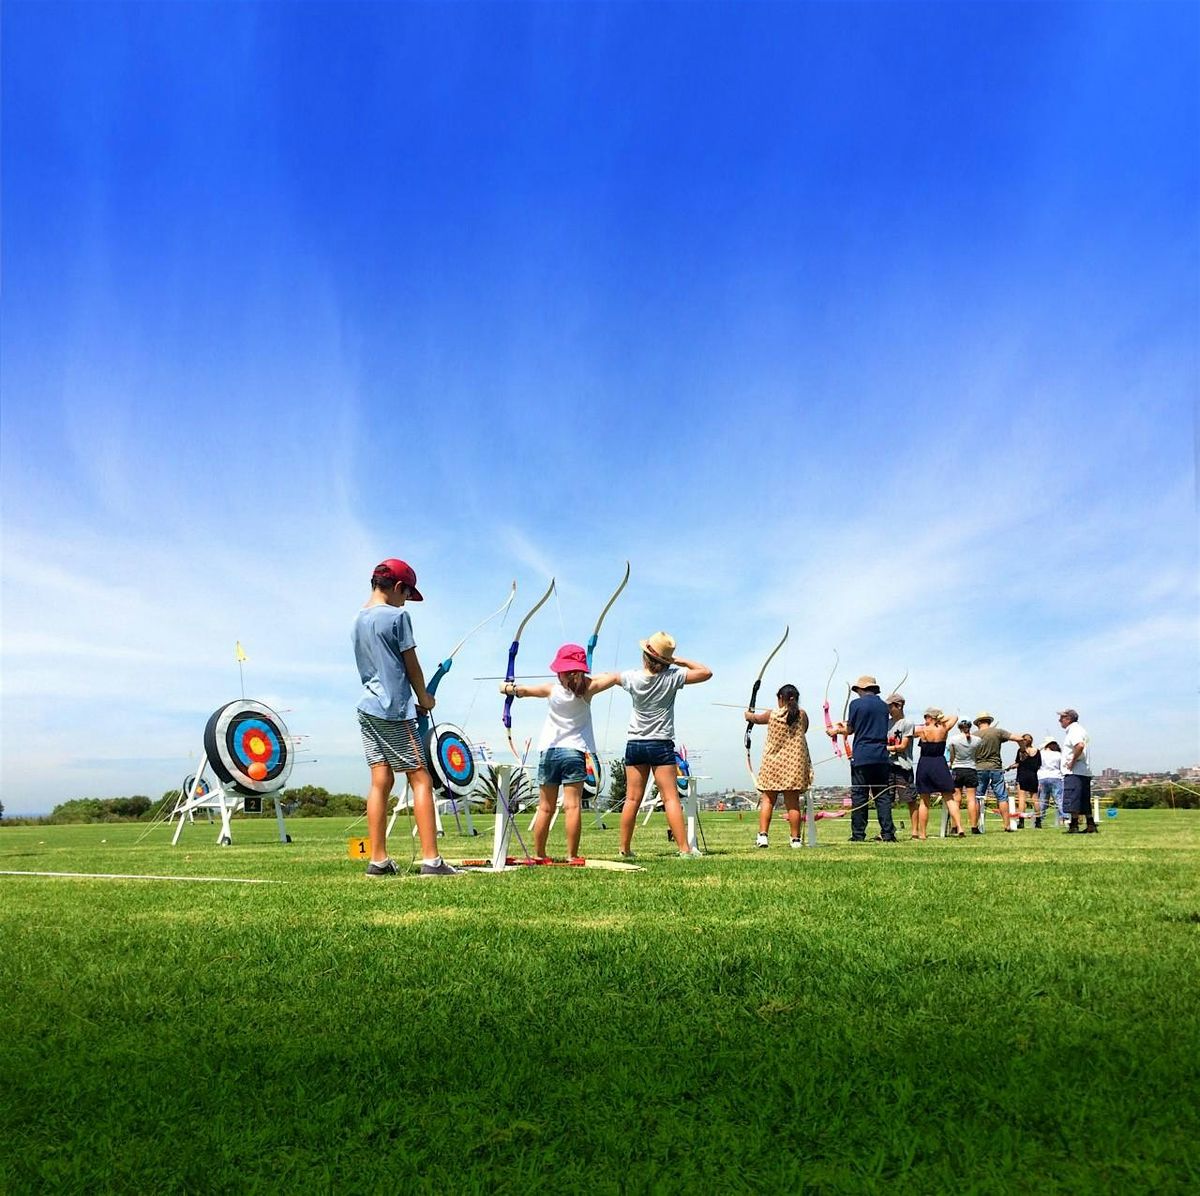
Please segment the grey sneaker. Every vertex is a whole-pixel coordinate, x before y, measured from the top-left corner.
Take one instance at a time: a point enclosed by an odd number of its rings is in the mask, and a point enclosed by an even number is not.
[[[375,877],[391,875],[398,875],[398,867],[390,857],[380,862],[370,862],[367,867],[365,874],[369,877]]]
[[[430,864],[422,863],[419,872],[420,876],[445,876],[462,874],[462,869],[454,867],[443,859],[436,864]]]
[[[687,852],[680,852],[678,858],[685,860],[693,860],[703,858],[703,854],[698,848]]]
[[[631,861],[637,858],[635,853],[631,850],[629,851],[617,851],[618,858],[622,860]]]

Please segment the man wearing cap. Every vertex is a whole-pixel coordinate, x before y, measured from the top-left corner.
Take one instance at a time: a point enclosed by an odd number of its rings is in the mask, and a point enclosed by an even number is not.
[[[839,735],[852,735],[851,790],[851,842],[865,842],[870,800],[874,799],[880,828],[879,839],[884,842],[896,842],[894,822],[892,816],[892,792],[889,780],[889,754],[887,748],[889,718],[888,707],[880,697],[880,687],[874,677],[863,675],[851,689],[858,695],[850,704],[846,720],[826,729],[826,734],[833,738]]]
[[[917,838],[917,796],[913,786],[913,749],[914,723],[905,717],[905,699],[900,693],[892,693],[886,699],[889,715],[887,749],[889,756],[889,783],[892,787],[893,802],[905,802],[909,808],[913,838]]]
[[[417,656],[410,617],[403,607],[407,601],[423,601],[412,567],[402,560],[388,558],[373,570],[371,596],[355,618],[352,639],[363,691],[357,709],[361,737],[371,776],[366,812],[371,855],[366,871],[370,877],[396,875],[399,869],[387,853],[386,834],[387,803],[398,771],[404,773],[412,790],[414,815],[422,848],[421,875],[450,875],[458,871],[443,860],[436,846],[436,820],[430,776],[426,768],[417,725],[417,709],[432,710],[436,700],[429,694]]]
[[[1091,798],[1092,771],[1089,754],[1090,737],[1078,720],[1078,712],[1071,707],[1057,713],[1064,732],[1063,781],[1063,810],[1071,817],[1067,833],[1097,834],[1098,830],[1094,817]],[[1081,831],[1079,817],[1084,815],[1086,822]]]
[[[1003,829],[1007,832],[1011,831],[1008,804],[1008,797],[1001,752],[1002,743],[1016,741],[1021,737],[996,726],[991,712],[981,711],[974,720],[979,742],[976,750],[977,796],[981,823],[985,816],[986,797],[990,787],[996,798]]]

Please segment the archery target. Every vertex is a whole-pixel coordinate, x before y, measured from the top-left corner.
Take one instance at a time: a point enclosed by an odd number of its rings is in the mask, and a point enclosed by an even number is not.
[[[467,796],[473,788],[476,780],[476,767],[470,744],[464,732],[453,724],[443,723],[430,728],[426,735],[425,750],[432,778],[437,788],[447,790],[456,796]]]
[[[188,775],[183,782],[182,791],[185,797],[192,796],[199,798],[208,796],[211,792],[211,788],[208,782],[202,778],[196,786],[194,795],[192,795],[192,786],[197,783],[194,775]]]
[[[226,704],[210,717],[204,733],[204,746],[210,764],[218,778],[241,794],[268,794],[282,789],[287,783],[294,761],[287,730],[279,715],[262,703],[243,699]]]
[[[603,791],[608,781],[608,771],[603,758],[586,752],[585,757],[585,777],[583,789],[583,794],[590,802],[595,800]]]
[[[687,779],[690,773],[690,766],[688,760],[677,752],[676,755],[676,761],[677,769],[679,774],[677,778],[677,790],[680,797],[686,797],[688,792],[688,783]]]

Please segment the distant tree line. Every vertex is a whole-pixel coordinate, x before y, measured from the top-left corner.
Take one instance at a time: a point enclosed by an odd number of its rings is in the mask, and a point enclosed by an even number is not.
[[[1139,786],[1122,787],[1105,794],[1105,800],[1117,807],[1131,809],[1172,808],[1181,809],[1200,809],[1200,795],[1171,782],[1163,782]]]

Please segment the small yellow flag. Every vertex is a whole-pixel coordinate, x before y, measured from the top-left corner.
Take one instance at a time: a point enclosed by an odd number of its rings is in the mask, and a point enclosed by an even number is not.
[[[238,642],[237,640],[235,658],[237,663],[243,663],[248,659],[239,640]]]

